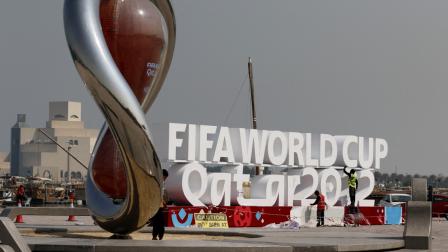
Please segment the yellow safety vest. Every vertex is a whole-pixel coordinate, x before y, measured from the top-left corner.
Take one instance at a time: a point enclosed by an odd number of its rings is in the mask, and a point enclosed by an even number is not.
[[[348,186],[354,188],[356,188],[356,184],[357,176],[355,172],[353,175],[348,178]]]

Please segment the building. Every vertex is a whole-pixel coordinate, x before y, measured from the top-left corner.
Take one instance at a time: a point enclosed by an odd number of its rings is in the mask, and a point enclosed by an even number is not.
[[[11,175],[29,177],[27,176],[52,178],[56,180],[61,179],[84,179],[87,174],[87,168],[99,131],[98,129],[85,129],[84,123],[81,119],[81,103],[70,101],[63,101],[59,102],[50,102],[49,107],[49,118],[46,124],[46,128],[31,128],[26,124],[26,114],[18,114],[16,123],[11,129],[11,148],[10,157]],[[66,152],[70,153],[83,164],[80,164]]]
[[[9,175],[10,173],[10,164],[9,160],[10,158],[9,154],[4,152],[0,152],[0,176]]]

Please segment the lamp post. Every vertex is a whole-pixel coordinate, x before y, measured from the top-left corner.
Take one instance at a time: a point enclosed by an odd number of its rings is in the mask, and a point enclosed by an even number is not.
[[[71,182],[71,178],[70,163],[70,152],[72,148],[72,146],[78,145],[78,140],[72,140],[72,139],[66,142],[68,144],[67,151],[67,182]]]
[[[71,181],[70,162],[70,151],[72,147],[70,146],[68,146],[67,151],[67,170],[68,174],[67,177],[67,182],[70,182]]]

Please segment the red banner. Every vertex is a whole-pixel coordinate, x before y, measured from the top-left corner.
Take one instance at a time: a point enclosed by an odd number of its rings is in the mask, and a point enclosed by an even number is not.
[[[165,213],[166,222],[168,227],[186,227],[194,225],[194,213],[198,213],[202,211],[205,213],[224,213],[227,215],[229,227],[262,227],[274,223],[278,224],[289,220],[291,207],[253,207],[243,206],[203,207],[181,206],[170,206]]]

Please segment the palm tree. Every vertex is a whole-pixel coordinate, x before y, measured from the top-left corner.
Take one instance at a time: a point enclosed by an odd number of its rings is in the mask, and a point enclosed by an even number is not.
[[[436,186],[437,180],[437,176],[435,175],[430,175],[428,178],[428,185],[433,185],[431,186],[436,187],[437,185]]]
[[[411,186],[412,176],[413,175],[407,174],[406,175],[403,180],[403,184],[401,185],[406,186]]]

